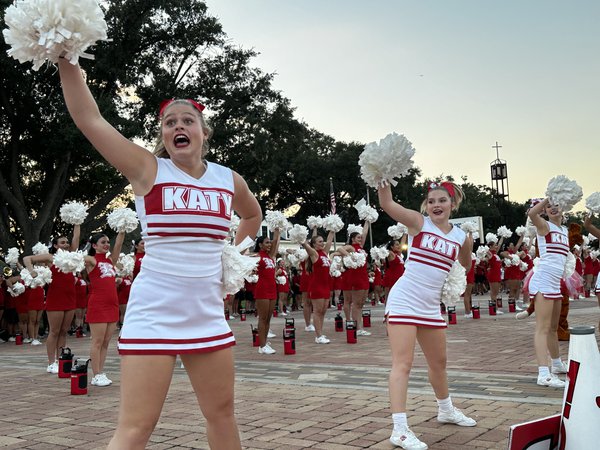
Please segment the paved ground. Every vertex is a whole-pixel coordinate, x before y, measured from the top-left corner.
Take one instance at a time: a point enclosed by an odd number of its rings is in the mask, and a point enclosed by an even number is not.
[[[332,344],[314,345],[314,336],[300,328],[301,312],[293,312],[297,327],[297,355],[284,355],[281,334],[284,318],[274,318],[273,329],[279,336],[270,341],[278,353],[270,356],[259,355],[251,345],[250,323],[256,324],[256,318],[246,322],[230,321],[238,343],[235,348],[237,369],[236,412],[244,447],[248,449],[327,449],[392,448],[388,441],[391,429],[387,385],[390,362],[389,349],[382,321],[383,309],[379,306],[372,308],[373,336],[360,338],[356,345],[346,344],[345,333],[334,333],[333,317],[337,311],[329,310],[326,328]],[[482,315],[481,320],[466,320],[459,309],[458,324],[448,328],[449,379],[454,402],[479,422],[475,428],[462,428],[436,422],[437,405],[427,379],[426,366],[421,353],[417,353],[409,390],[409,422],[412,428],[433,449],[506,449],[509,425],[559,413],[561,409],[562,391],[535,385],[536,366],[532,346],[534,320],[516,321],[513,314],[488,317],[485,299],[481,299]],[[104,448],[112,434],[118,410],[119,360],[113,343],[105,368],[115,385],[104,388],[89,387],[88,396],[70,396],[69,381],[47,374],[44,347],[17,346],[8,343],[0,345],[0,387],[3,413],[0,419],[0,446],[10,449]],[[163,413],[148,448],[157,449],[207,448],[204,424],[183,369],[177,368]],[[596,299],[571,302],[570,325],[598,325],[600,314]],[[89,338],[70,338],[68,343],[76,355],[85,356],[89,350]],[[569,345],[561,342],[561,353],[566,360]]]

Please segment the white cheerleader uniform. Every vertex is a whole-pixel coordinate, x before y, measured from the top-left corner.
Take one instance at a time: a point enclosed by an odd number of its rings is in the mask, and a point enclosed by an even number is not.
[[[528,289],[532,300],[538,292],[543,294],[543,297],[554,300],[562,300],[562,295],[560,291],[560,282],[563,276],[565,266],[569,250],[568,232],[565,226],[560,227],[548,221],[549,233],[545,236],[537,235],[537,240],[540,257],[539,262],[530,280]]]
[[[141,225],[146,252],[140,273],[133,283],[118,346],[120,354],[176,354],[210,352],[235,345],[235,339],[224,317],[222,295],[222,253],[229,231],[234,184],[232,170],[208,161],[205,173],[198,180],[177,168],[169,158],[157,158],[158,168],[154,186],[145,197],[136,196],[136,209]]]
[[[464,243],[466,236],[465,232],[455,225],[450,232],[446,234],[439,229],[428,217],[424,217],[424,223],[421,230],[417,235],[408,237],[409,253],[403,276],[399,278],[390,291],[386,304],[386,315],[388,323],[433,328],[443,328],[447,327],[446,321],[441,316],[440,305],[443,285],[454,262],[458,257],[460,249]]]

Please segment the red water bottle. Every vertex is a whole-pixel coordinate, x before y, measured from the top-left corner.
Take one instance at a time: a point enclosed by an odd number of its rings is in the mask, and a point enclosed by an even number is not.
[[[456,306],[450,306],[447,308],[448,314],[448,323],[451,324],[457,324]]]
[[[83,395],[87,394],[88,365],[90,360],[89,359],[83,364],[77,364],[77,359],[72,367],[70,372],[71,382],[71,395]]]
[[[286,328],[283,330],[284,350],[284,354],[288,355],[292,355],[296,353],[295,344],[295,328]]]
[[[497,303],[493,300],[490,300],[488,304],[489,308],[489,315],[491,316],[495,316],[496,314],[496,307]]]
[[[496,299],[496,307],[497,309],[501,309],[503,306],[503,302],[502,297],[500,294]]]
[[[273,313],[273,317],[278,317],[278,312],[277,308],[274,308]]]
[[[472,311],[473,319],[480,319],[480,309],[479,305],[475,306],[472,306]]]
[[[371,311],[366,309],[362,311],[362,314],[363,328],[371,327]]]
[[[508,304],[509,312],[516,312],[516,303],[514,299],[509,298],[508,300]]]
[[[376,300],[374,296],[371,300],[371,304],[372,306],[376,306]]]
[[[294,318],[286,318],[285,321],[285,329],[295,329],[295,322]]]
[[[348,320],[347,322],[346,320],[346,325],[347,343],[352,344],[358,343],[357,342],[357,325],[356,321]]]
[[[343,319],[340,314],[337,314],[335,318],[334,317],[335,331],[338,332],[343,332],[344,327],[343,324]]]
[[[15,335],[15,344],[18,345],[23,345],[23,338],[21,334],[17,332]]]
[[[74,355],[72,353],[70,348],[65,348],[61,347],[61,352],[58,361],[58,378],[69,378],[71,375],[73,360]]]
[[[83,331],[81,326],[80,326],[76,328],[76,334],[75,332],[76,338],[82,338],[83,336]]]
[[[442,302],[440,302],[440,308],[441,314],[446,314],[446,305]]]
[[[240,321],[246,321],[246,313],[245,309],[241,309],[240,314]]]
[[[339,300],[338,299],[337,306],[337,310],[340,311],[342,310],[343,306],[343,302]]]
[[[258,347],[259,345],[259,339],[258,332],[258,328],[254,328],[251,324],[252,335],[252,339],[253,347]]]

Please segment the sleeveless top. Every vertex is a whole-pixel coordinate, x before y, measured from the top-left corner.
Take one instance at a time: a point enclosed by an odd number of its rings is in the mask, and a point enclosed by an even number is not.
[[[537,270],[541,270],[549,273],[554,276],[561,278],[563,274],[569,249],[568,233],[566,227],[562,226],[560,227],[548,221],[549,231],[546,236],[537,235],[537,239],[540,258]]]

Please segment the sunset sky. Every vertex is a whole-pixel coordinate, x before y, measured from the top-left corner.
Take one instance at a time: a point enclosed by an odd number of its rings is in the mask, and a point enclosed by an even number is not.
[[[208,0],[209,12],[218,17],[232,42],[262,53],[253,62],[264,71],[277,74],[273,84],[295,105],[297,118],[340,141],[372,142],[394,131],[405,134],[416,148],[415,162],[425,176],[452,175],[458,179],[465,174],[473,183],[490,185],[490,164],[497,156],[493,144],[501,144],[500,157],[508,163],[510,199],[518,202],[543,195],[549,179],[560,173],[578,181],[584,191],[584,198],[599,189],[600,141],[597,135],[600,113],[600,2],[593,0],[556,1],[552,0],[509,0],[502,2],[482,0],[379,1],[329,0]]]

